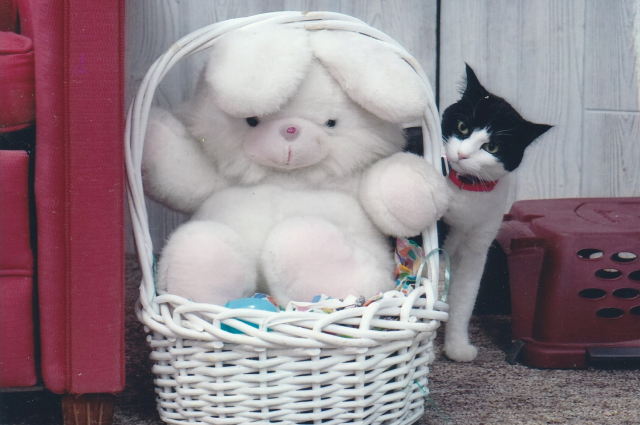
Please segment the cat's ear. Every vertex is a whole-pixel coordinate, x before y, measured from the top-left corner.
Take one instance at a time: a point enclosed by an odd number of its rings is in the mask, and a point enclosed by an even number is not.
[[[464,95],[472,99],[479,99],[488,95],[489,93],[481,84],[472,68],[467,64],[465,62],[466,70],[466,83],[464,91],[463,90]]]
[[[526,141],[527,145],[531,144],[535,140],[546,132],[554,126],[543,124],[539,124],[528,122],[526,122],[521,131],[521,136],[524,141]]]

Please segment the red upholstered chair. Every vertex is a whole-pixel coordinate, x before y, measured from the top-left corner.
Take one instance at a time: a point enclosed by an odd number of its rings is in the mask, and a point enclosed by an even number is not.
[[[32,386],[36,383],[35,352],[33,309],[33,288],[34,262],[31,242],[29,208],[29,157],[27,151],[33,144],[33,126],[35,122],[34,88],[35,84],[33,43],[31,38],[17,33],[17,5],[3,0],[0,4],[0,388]]]
[[[88,422],[87,407],[106,416],[112,415],[113,395],[124,388],[124,161],[123,146],[124,112],[123,104],[124,76],[123,56],[124,0],[0,0],[0,48],[10,46],[15,50],[11,55],[0,49],[0,131],[8,132],[10,121],[19,129],[33,124],[33,96],[14,95],[35,84],[35,117],[36,121],[34,182],[37,247],[34,263],[30,255],[26,195],[28,178],[26,154],[14,151],[0,154],[0,197],[0,222],[18,224],[0,228],[0,363],[0,388],[33,386],[40,382],[50,391],[64,395],[63,410],[73,413],[65,417],[65,423]],[[31,304],[33,263],[35,264],[37,303]]]

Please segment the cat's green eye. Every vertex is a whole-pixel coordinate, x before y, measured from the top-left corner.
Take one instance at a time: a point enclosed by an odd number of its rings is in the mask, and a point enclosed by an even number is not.
[[[492,154],[494,154],[498,152],[499,150],[499,148],[497,144],[493,142],[489,142],[482,145],[482,149]]]
[[[469,132],[469,130],[465,123],[463,121],[459,121],[458,124],[458,131],[463,135],[467,135]]]

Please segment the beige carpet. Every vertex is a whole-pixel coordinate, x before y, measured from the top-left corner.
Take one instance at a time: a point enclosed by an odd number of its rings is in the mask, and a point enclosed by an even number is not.
[[[478,316],[472,320],[472,339],[479,347],[479,357],[469,365],[452,362],[440,355],[431,368],[429,383],[432,398],[442,412],[451,419],[445,420],[430,406],[419,423],[425,425],[460,424],[464,425],[541,424],[640,424],[640,370],[538,370],[519,365],[511,366],[504,361],[505,352],[509,346],[510,318],[505,316]],[[155,410],[155,397],[145,336],[132,311],[138,293],[139,271],[136,263],[131,257],[127,263],[127,388],[117,399],[115,423],[124,425],[143,424],[162,424]],[[441,334],[437,341],[441,347]]]
[[[592,424],[596,425],[613,424],[627,425],[640,424],[640,370],[552,370],[534,369],[520,365],[510,365],[504,361],[505,353],[510,345],[510,318],[505,316],[480,316],[473,318],[471,326],[472,340],[479,348],[478,358],[472,363],[456,363],[448,360],[441,353],[431,368],[430,381],[431,395],[438,407],[453,420],[447,421],[442,419],[430,408],[420,423],[437,425],[448,424]]]

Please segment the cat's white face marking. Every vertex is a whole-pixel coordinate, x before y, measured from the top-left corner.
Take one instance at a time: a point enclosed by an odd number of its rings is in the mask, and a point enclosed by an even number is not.
[[[468,138],[460,139],[454,135],[450,137],[446,145],[446,153],[451,166],[459,174],[474,176],[482,180],[489,181],[497,180],[508,174],[504,167],[495,156],[483,149],[482,146],[490,142],[490,132],[486,129],[474,130]]]

